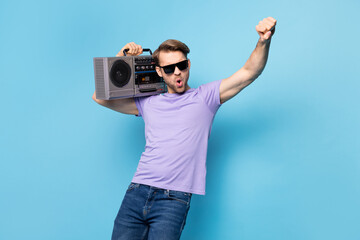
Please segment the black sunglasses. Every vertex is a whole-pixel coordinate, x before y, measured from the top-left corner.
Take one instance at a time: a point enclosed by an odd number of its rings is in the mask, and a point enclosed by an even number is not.
[[[175,69],[175,67],[179,67],[177,68],[182,71],[183,70],[187,69],[188,67],[188,60],[185,60],[174,64],[163,66],[159,66],[160,68],[164,68],[163,69],[166,74],[170,74],[174,73]]]

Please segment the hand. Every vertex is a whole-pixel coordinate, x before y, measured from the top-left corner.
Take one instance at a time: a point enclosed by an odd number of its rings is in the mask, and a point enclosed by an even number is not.
[[[123,52],[125,48],[126,49],[130,49],[126,52],[126,55],[132,56],[136,56],[142,54],[143,52],[142,46],[139,45],[134,43],[135,42],[129,42],[131,43],[127,43],[117,54],[116,57],[124,56]]]
[[[271,17],[267,17],[269,18],[265,18],[261,21],[259,23],[256,27],[256,30],[260,36],[260,41],[265,42],[266,42],[270,41],[275,32],[275,26],[277,21],[273,18]]]

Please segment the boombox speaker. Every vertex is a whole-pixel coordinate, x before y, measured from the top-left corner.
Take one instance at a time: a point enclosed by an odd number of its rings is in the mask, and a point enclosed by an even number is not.
[[[166,92],[166,85],[161,77],[158,76],[155,69],[155,62],[151,55],[152,55],[151,49],[143,49],[143,51],[150,51],[150,56],[125,56],[128,49],[124,49],[124,57],[95,57],[94,60],[95,84],[96,98],[107,100],[121,98],[125,98],[146,96],[158,94]]]

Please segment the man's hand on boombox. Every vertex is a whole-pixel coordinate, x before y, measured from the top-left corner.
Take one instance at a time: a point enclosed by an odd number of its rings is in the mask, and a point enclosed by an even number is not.
[[[275,31],[275,26],[277,21],[273,18],[271,17],[267,17],[269,18],[265,18],[261,21],[259,23],[256,27],[256,31],[257,31],[260,37],[260,41],[265,43],[271,40],[271,37],[274,35]]]
[[[126,55],[132,56],[136,56],[141,54],[143,53],[143,49],[141,45],[136,44],[133,42],[129,42],[131,43],[127,43],[117,54],[116,57],[124,56],[123,50],[128,49],[128,52],[127,50]]]

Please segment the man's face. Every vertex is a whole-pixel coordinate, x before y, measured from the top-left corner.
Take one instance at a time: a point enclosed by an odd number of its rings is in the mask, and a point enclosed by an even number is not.
[[[159,54],[159,63],[160,67],[156,66],[156,70],[159,76],[163,78],[168,88],[168,92],[171,93],[182,93],[189,89],[191,89],[190,88],[187,83],[189,78],[190,62],[190,60],[188,60],[188,68],[183,70],[180,70],[176,65],[174,72],[169,74],[165,73],[163,67],[162,69],[161,67],[173,64],[186,60],[186,58],[182,52],[180,51],[171,51],[167,52],[161,51]]]

